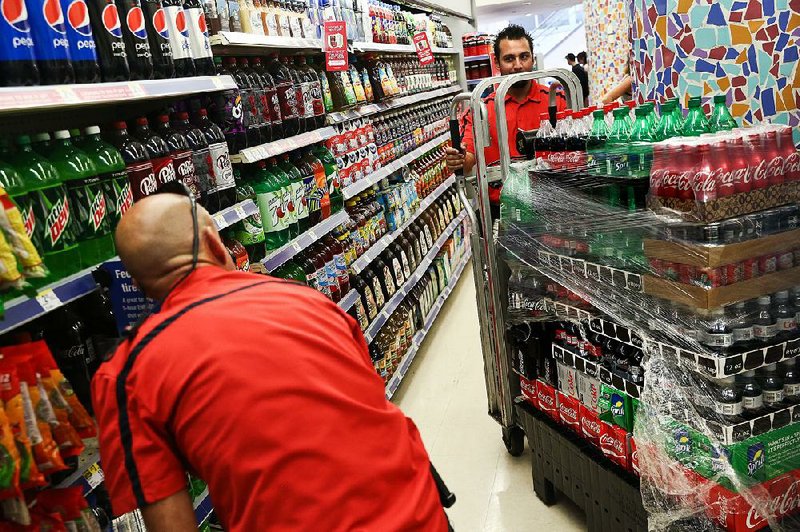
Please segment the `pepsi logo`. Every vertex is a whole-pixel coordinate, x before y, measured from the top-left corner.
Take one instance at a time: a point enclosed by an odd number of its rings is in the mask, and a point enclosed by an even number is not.
[[[28,15],[24,0],[0,0],[0,13],[7,24],[17,31],[24,33],[29,33],[30,29],[28,22]]]
[[[104,8],[102,12],[102,19],[103,25],[108,32],[114,37],[121,38],[122,34],[118,11],[116,5],[112,3],[108,3]]]
[[[142,9],[138,6],[132,6],[126,16],[126,22],[129,29],[135,37],[141,40],[147,39],[147,35],[144,15]]]
[[[52,30],[58,33],[65,33],[63,12],[58,0],[44,0],[42,7],[44,19],[45,21]]]
[[[169,33],[167,25],[167,21],[165,11],[160,7],[153,15],[153,26],[158,35],[165,39],[169,39]]]
[[[175,24],[176,28],[183,37],[188,38],[189,36],[185,12],[181,10],[176,13],[175,18]]]
[[[67,19],[70,25],[75,31],[81,35],[89,37],[92,35],[89,14],[87,6],[84,0],[74,0],[67,6]]]

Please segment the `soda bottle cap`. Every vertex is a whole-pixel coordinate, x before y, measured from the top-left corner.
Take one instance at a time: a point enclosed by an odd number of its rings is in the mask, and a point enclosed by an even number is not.
[[[238,63],[242,65],[247,66],[249,65],[249,62],[247,58],[239,58],[237,61]]]
[[[179,120],[188,120],[189,117],[188,112],[182,111],[184,112],[179,112],[177,115]]]
[[[565,118],[566,117],[566,113],[563,111],[559,112],[557,112],[556,117],[557,120],[561,120]]]
[[[48,141],[51,139],[50,134],[46,132],[41,132],[43,133],[38,133],[33,136],[33,140],[37,142]]]
[[[788,291],[784,290],[785,291],[779,291],[774,294],[775,299],[784,301],[787,300],[789,295]]]
[[[31,142],[30,136],[26,135],[21,135],[16,138],[17,145],[29,145]]]
[[[720,103],[725,104],[727,100],[727,99],[726,95],[722,94],[724,95],[716,95],[712,98],[715,104]]]
[[[605,113],[604,112],[603,110],[595,110],[592,114],[595,119],[601,119],[603,118]]]
[[[68,130],[59,130],[54,132],[54,136],[55,138],[60,140],[64,139],[68,139],[70,138],[70,134]]]
[[[167,114],[162,114],[158,116],[158,120],[162,123],[167,123],[169,122],[169,118]]]
[[[771,303],[771,297],[767,295],[768,296],[760,296],[758,299],[758,304],[761,305],[770,305]]]
[[[631,108],[631,110],[635,108],[637,104],[636,103],[634,100],[630,100],[626,102],[625,103],[630,110]]]
[[[206,117],[207,115],[207,110],[204,108],[200,108],[198,111],[198,115],[202,117]]]
[[[91,126],[89,126],[84,129],[84,133],[87,135],[93,135],[100,134],[101,131],[99,126],[95,125]]]
[[[138,125],[142,126],[146,126],[148,125],[148,121],[146,117],[140,117],[136,119],[137,126]]]
[[[650,110],[645,107],[639,107],[634,110],[635,116],[638,117],[643,117],[647,115],[649,111]]]
[[[114,129],[122,130],[127,129],[127,124],[123,121],[115,121],[113,124]]]
[[[540,113],[540,120],[550,119],[549,118],[549,112],[543,112],[545,113]]]
[[[693,97],[689,99],[688,106],[690,108],[696,108],[701,107],[702,103],[701,97]]]

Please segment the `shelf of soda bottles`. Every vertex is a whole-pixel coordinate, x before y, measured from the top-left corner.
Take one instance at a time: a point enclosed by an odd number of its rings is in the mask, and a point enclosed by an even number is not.
[[[209,37],[209,41],[212,47],[216,47],[215,53],[219,52],[219,47],[249,47],[302,50],[302,49],[313,50],[322,50],[322,41],[319,39],[309,39],[275,36],[256,35],[251,33],[223,31]]]
[[[355,303],[360,297],[359,293],[355,289],[351,289],[337,304],[346,312],[350,310]]]
[[[314,226],[280,248],[272,252],[266,257],[261,262],[267,271],[272,271],[279,267],[323,236],[348,219],[348,215],[346,211],[342,210],[332,215]]]
[[[193,504],[194,513],[198,524],[201,525],[208,519],[214,508],[208,489],[207,487],[199,496],[194,499]]]
[[[455,177],[451,176],[441,184],[427,197],[421,201],[418,208],[405,223],[394,231],[385,235],[372,246],[350,266],[355,275],[360,273],[395,240],[398,236],[402,234],[408,227],[412,223],[434,202],[455,183]]]
[[[358,194],[368,188],[380,182],[380,181],[406,166],[423,155],[427,152],[437,147],[450,138],[449,133],[439,136],[375,171],[367,176],[344,188],[342,191],[344,199],[348,199]]]
[[[637,384],[615,373],[607,368],[576,353],[570,351],[554,343],[552,346],[552,353],[554,358],[567,366],[582,372],[620,390],[624,390],[630,396],[638,399],[640,397],[641,387]]]
[[[0,114],[63,108],[120,102],[140,101],[157,98],[188,96],[198,93],[219,91],[238,88],[231,76],[203,76],[156,80],[146,80],[90,84],[28,86],[0,88]]]
[[[416,50],[414,45],[380,43],[370,42],[352,42],[352,47],[353,51],[370,52],[407,53],[415,53]],[[434,46],[430,46],[433,53],[448,54],[455,54],[460,53],[454,48],[443,48]]]
[[[385,102],[363,105],[356,109],[344,111],[329,113],[326,118],[327,123],[331,124],[335,124],[375,114],[381,112],[428,100],[461,92],[461,88],[458,84],[453,86],[445,87],[394,99]]]
[[[450,223],[443,233],[439,237],[415,271],[387,302],[379,314],[369,325],[367,329],[364,333],[365,338],[368,344],[374,340],[378,333],[407,295],[416,285],[425,274],[442,247],[461,222],[466,218],[467,212],[462,210]]]
[[[232,163],[252,163],[320,142],[336,134],[336,130],[333,127],[327,126],[315,130],[306,132],[301,134],[252,147],[243,149],[237,154],[229,156]]]
[[[468,56],[464,57],[464,61],[465,63],[470,62],[490,60],[490,56],[485,54],[485,55]]]
[[[218,230],[224,229],[257,213],[258,213],[258,206],[252,200],[248,199],[243,201],[216,213],[212,217]]]
[[[446,288],[438,297],[426,318],[424,326],[414,335],[411,345],[398,366],[399,367],[386,385],[386,397],[390,400],[393,396],[407,372],[417,353],[424,339],[428,334],[444,304],[454,289],[458,281],[471,257],[471,250],[467,247],[460,262],[460,263],[454,268]]]

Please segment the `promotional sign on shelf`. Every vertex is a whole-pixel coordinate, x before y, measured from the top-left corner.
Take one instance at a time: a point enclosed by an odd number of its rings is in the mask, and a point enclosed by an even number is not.
[[[347,71],[349,67],[348,60],[346,22],[342,21],[326,21],[324,24],[324,31],[323,44],[325,51],[326,71]]]
[[[141,318],[150,313],[155,303],[147,297],[133,284],[133,280],[119,259],[105,262],[102,267],[109,272],[111,279],[109,290],[114,316],[117,322],[117,327],[121,335],[128,327],[137,323]]]
[[[430,46],[426,32],[421,32],[414,35],[413,40],[416,52],[418,56],[421,65],[427,65],[434,62],[434,58],[432,50]]]

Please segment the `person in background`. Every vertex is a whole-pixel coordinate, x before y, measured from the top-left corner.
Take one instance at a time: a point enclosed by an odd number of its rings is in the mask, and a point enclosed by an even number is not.
[[[333,302],[312,288],[272,277],[236,271],[209,213],[190,198],[176,193],[160,193],[137,201],[120,221],[115,238],[119,256],[141,290],[161,307],[137,326],[101,366],[92,381],[93,402],[100,430],[99,443],[106,484],[116,516],[140,508],[149,532],[196,532],[197,523],[187,488],[187,471],[206,481],[220,522],[228,532],[392,530],[448,531],[448,525],[427,454],[415,424],[385,397],[384,383],[374,369],[359,325]]]
[[[588,75],[589,70],[587,60],[587,54],[585,51],[581,51],[583,52],[578,53],[576,57],[578,62],[587,73]]]
[[[624,103],[632,99],[632,79],[630,73],[630,68],[627,64],[625,68],[624,76],[618,84],[603,95],[600,101],[604,104],[611,103],[621,98]]]
[[[516,131],[521,130],[531,130],[538,129],[540,124],[540,115],[549,111],[550,90],[534,80],[517,81],[508,91],[505,97],[506,123],[508,134],[508,146],[512,158],[521,157],[516,144]],[[529,72],[533,70],[533,47],[531,38],[524,28],[512,24],[498,33],[494,42],[494,55],[501,75]],[[446,164],[451,171],[462,170],[466,175],[471,172],[476,162],[471,112],[466,112],[461,119],[461,150],[446,148]],[[491,141],[490,146],[485,149],[484,154],[487,166],[499,163],[499,154],[495,107],[495,92],[483,99],[487,106],[489,129]],[[490,200],[495,210],[499,202],[501,183],[492,183],[489,192]],[[566,100],[560,91],[557,95],[557,110],[566,109]]]
[[[589,90],[589,84],[588,75],[582,66],[578,62],[575,54],[569,53],[566,57],[566,59],[573,72],[579,81],[583,92],[583,102],[584,106],[587,105]]]

